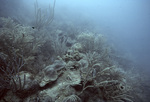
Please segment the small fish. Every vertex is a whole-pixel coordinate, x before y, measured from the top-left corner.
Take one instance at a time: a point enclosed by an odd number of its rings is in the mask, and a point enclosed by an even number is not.
[[[35,29],[35,27],[32,27],[32,29]]]

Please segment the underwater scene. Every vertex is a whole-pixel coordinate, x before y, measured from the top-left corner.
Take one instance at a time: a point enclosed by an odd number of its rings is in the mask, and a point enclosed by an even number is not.
[[[0,0],[0,102],[150,102],[150,34],[150,1],[146,0]]]

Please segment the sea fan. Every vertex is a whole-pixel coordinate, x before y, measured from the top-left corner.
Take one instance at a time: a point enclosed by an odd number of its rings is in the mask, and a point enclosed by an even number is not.
[[[67,97],[62,101],[65,102],[82,102],[80,98],[76,95],[71,95]]]

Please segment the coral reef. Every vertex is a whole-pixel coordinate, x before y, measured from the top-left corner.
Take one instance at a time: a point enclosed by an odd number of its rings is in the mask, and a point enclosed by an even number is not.
[[[65,31],[59,29],[50,31],[47,29],[32,29],[31,27],[20,25],[16,23],[10,18],[0,18],[0,77],[0,96],[1,102],[9,101],[17,102],[21,101],[26,102],[134,102],[135,98],[135,95],[132,95],[133,91],[133,88],[128,77],[128,73],[113,61],[114,56],[111,51],[112,49],[107,43],[103,35],[99,33],[97,36],[93,33],[89,31],[79,32],[75,35],[69,34]]]

